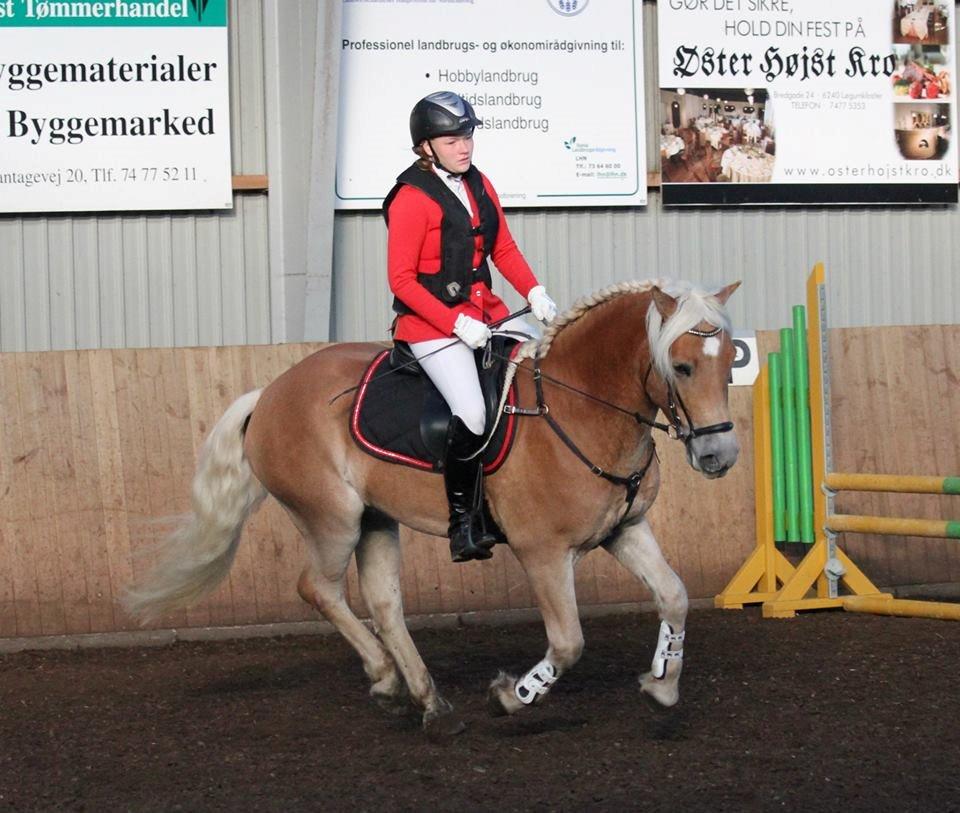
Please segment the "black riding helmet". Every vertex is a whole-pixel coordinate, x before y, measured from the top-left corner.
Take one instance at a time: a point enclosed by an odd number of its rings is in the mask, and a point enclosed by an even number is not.
[[[468,135],[481,123],[469,102],[457,94],[449,91],[434,92],[420,100],[414,107],[410,116],[410,130],[412,141],[415,147],[424,141],[442,136]]]

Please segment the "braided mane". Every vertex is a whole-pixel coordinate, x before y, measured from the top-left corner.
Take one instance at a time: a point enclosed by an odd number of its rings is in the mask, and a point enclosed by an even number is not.
[[[656,286],[678,300],[678,308],[670,319],[664,324],[657,307],[649,307],[646,317],[646,325],[653,363],[659,374],[671,382],[674,376],[669,354],[670,348],[674,341],[689,330],[704,322],[725,330],[729,335],[731,328],[729,317],[725,309],[712,293],[690,282],[667,279],[619,282],[583,297],[553,321],[540,341],[528,341],[515,356],[516,361],[532,357],[539,351],[540,358],[547,355],[556,336],[595,307],[625,294],[644,293]]]

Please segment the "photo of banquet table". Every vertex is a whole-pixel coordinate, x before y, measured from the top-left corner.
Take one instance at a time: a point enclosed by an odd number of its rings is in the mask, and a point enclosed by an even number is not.
[[[661,135],[661,145],[660,150],[662,159],[669,159],[681,154],[685,148],[684,141],[679,136],[667,134]]]
[[[949,10],[943,6],[944,0],[899,0],[896,6],[893,35],[895,43],[945,44],[949,42]]]
[[[775,160],[773,156],[753,146],[746,145],[737,147],[731,147],[723,153],[720,162],[722,173],[731,183],[766,183],[771,182]]]
[[[746,114],[741,108],[748,105],[742,103],[723,114],[715,110],[705,114],[662,121],[660,139],[661,174],[663,183],[768,183],[772,181],[776,159],[776,142],[773,127],[765,122],[760,111],[749,110]]]

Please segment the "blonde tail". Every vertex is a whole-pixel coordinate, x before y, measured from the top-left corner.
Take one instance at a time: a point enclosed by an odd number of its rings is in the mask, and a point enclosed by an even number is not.
[[[217,423],[203,445],[192,486],[193,511],[163,543],[161,560],[141,583],[128,589],[122,599],[122,604],[130,615],[146,623],[177,609],[191,605],[215,588],[226,576],[232,564],[244,522],[267,495],[267,491],[254,476],[243,451],[243,426],[259,399],[261,389],[242,396],[231,405]]]

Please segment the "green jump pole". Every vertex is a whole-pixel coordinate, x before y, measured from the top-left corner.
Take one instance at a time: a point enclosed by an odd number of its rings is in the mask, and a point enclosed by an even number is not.
[[[768,353],[768,375],[770,419],[772,483],[773,487],[774,542],[786,542],[785,515],[786,511],[785,496],[785,472],[783,427],[781,358],[779,353]]]
[[[783,424],[786,496],[786,542],[800,542],[799,511],[799,489],[795,378],[796,370],[793,332],[792,328],[782,328],[780,332],[780,352],[782,359],[782,380]]]
[[[814,529],[813,484],[810,407],[810,390],[805,306],[798,305],[793,307],[793,335],[795,352],[794,357],[796,368],[795,383],[799,488],[799,519],[800,541],[811,546],[815,542]]]

